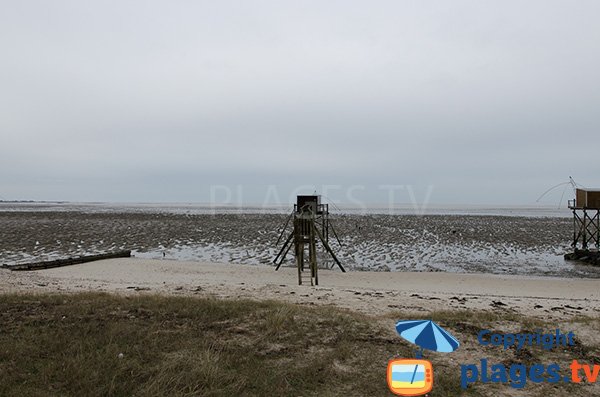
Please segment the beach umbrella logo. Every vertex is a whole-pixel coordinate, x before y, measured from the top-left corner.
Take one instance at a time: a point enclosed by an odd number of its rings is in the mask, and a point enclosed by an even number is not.
[[[422,355],[422,350],[425,349],[433,351],[447,353],[452,352],[458,348],[460,344],[456,338],[434,322],[430,320],[410,320],[406,321],[399,321],[396,325],[396,330],[402,338],[418,346],[420,351],[417,355],[419,359]]]
[[[430,392],[433,387],[433,367],[431,362],[422,359],[423,349],[447,353],[456,350],[460,344],[456,338],[431,320],[409,320],[407,321],[399,321],[396,325],[396,329],[401,337],[419,347],[415,359],[396,359],[388,361],[387,376],[388,387],[394,394],[402,396],[420,396]]]

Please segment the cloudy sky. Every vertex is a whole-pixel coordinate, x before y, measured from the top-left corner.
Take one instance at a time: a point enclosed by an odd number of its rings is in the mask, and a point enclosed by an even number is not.
[[[206,202],[212,198],[257,203],[269,200],[288,202],[288,196],[299,190],[325,190],[335,201],[387,202],[392,184],[397,202],[409,202],[411,191],[418,200],[430,193],[430,201],[442,204],[531,204],[548,188],[573,176],[581,184],[600,188],[599,162],[600,104],[600,2],[596,1],[184,1],[22,1],[0,2],[0,199],[97,201]],[[544,198],[546,203],[558,204],[561,188]]]

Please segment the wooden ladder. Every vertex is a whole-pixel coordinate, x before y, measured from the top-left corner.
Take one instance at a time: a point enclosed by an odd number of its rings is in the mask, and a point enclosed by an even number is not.
[[[310,281],[310,286],[314,286],[315,282],[314,277],[312,277],[310,268],[305,268],[304,271],[299,272],[300,277],[299,282],[300,280],[300,285],[308,284]]]

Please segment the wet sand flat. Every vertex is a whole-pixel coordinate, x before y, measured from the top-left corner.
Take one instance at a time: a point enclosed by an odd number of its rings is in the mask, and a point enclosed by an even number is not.
[[[501,216],[429,215],[425,216],[368,214],[364,215],[335,214],[331,216],[342,246],[332,237],[331,245],[346,268],[354,270],[383,271],[442,271],[447,272],[599,278],[599,268],[564,261],[562,255],[570,250],[571,222],[568,218]],[[286,218],[286,214],[190,214],[155,212],[118,212],[113,208],[106,211],[86,212],[74,209],[63,211],[37,209],[25,211],[18,208],[0,212],[0,263],[10,264],[127,249],[132,249],[137,257],[163,258],[194,261],[262,265],[270,265],[279,250],[276,244]],[[321,255],[318,260],[325,268],[333,265],[329,256]],[[293,258],[289,255],[286,265],[293,265]]]

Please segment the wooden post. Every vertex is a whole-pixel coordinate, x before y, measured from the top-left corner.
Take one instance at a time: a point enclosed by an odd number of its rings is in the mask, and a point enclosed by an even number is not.
[[[315,284],[318,285],[317,270],[316,247],[315,231],[314,218],[310,220],[311,224],[310,234],[309,249],[310,265],[311,279],[311,286],[313,282],[313,277],[315,280]]]
[[[296,257],[297,267],[298,271],[299,285],[302,285],[302,278],[303,262],[304,250],[303,243],[297,243],[296,246]]]

